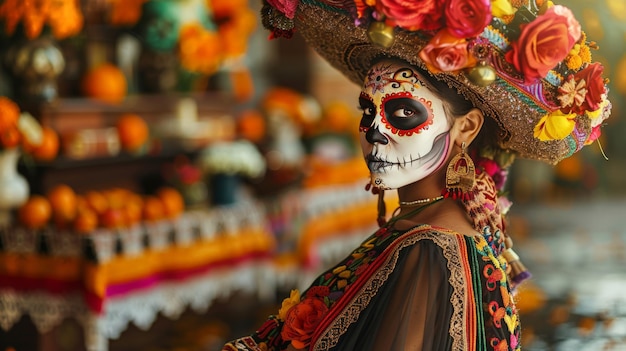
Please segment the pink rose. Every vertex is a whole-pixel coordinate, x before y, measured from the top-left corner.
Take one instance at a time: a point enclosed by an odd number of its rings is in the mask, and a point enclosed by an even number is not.
[[[284,14],[287,18],[292,19],[295,17],[295,13],[299,2],[299,0],[266,0],[270,5],[278,10]]]
[[[601,125],[596,125],[598,126],[593,127],[590,134],[585,142],[585,145],[588,145],[592,143],[596,140],[601,136]]]
[[[460,38],[466,38],[480,35],[484,29],[490,22],[492,18],[491,9],[491,0],[450,0],[445,9],[446,24],[451,33]]]
[[[476,59],[470,53],[468,49],[468,44],[466,40],[455,37],[446,29],[443,29],[438,32],[420,52],[419,57],[424,61],[428,68],[432,73],[447,72],[453,72],[458,71],[467,67],[473,67],[476,63]]]
[[[506,60],[515,66],[518,71],[523,74],[525,84],[531,84],[546,76],[551,69],[564,60],[580,36],[580,24],[571,16],[571,12],[563,10],[562,6],[557,5],[548,9],[545,14],[539,16],[533,21],[522,26],[521,34],[518,40],[512,43],[512,48],[506,55]]]
[[[580,38],[582,31],[581,27],[574,15],[570,9],[564,6],[560,5],[556,5],[551,8],[555,13],[566,18],[568,26],[568,32],[571,40],[577,42]]]
[[[585,111],[595,111],[599,109],[603,94],[605,94],[606,90],[602,76],[604,67],[600,63],[596,62],[589,65],[574,75],[574,79],[578,82],[584,80],[586,83],[587,92],[583,101],[579,106],[573,106],[572,110],[580,115]]]
[[[442,15],[445,2],[441,0],[380,0],[377,4],[377,10],[381,11],[387,18],[388,24],[401,27],[401,28],[412,31],[419,30],[439,30],[442,26]]]

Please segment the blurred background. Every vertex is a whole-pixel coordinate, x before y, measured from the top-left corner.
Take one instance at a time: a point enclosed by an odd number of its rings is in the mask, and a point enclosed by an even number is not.
[[[302,289],[325,266],[337,260],[375,228],[376,199],[364,189],[368,174],[357,145],[359,87],[349,82],[307,47],[301,38],[270,40],[259,19],[260,2],[243,0],[0,0],[0,350],[24,351],[43,350],[219,350],[224,341],[252,333],[294,287]],[[518,159],[510,170],[507,187],[513,206],[509,214],[509,228],[518,252],[533,276],[517,290],[525,350],[626,350],[626,230],[623,224],[626,206],[626,123],[622,115],[626,88],[626,0],[573,1],[559,2],[571,8],[587,34],[600,48],[591,54],[604,65],[613,109],[599,141],[555,166]]]

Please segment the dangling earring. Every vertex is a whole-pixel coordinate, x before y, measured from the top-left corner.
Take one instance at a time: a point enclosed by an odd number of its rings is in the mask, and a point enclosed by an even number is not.
[[[378,212],[377,221],[379,227],[383,227],[387,223],[386,216],[386,205],[384,199],[384,190],[382,189],[378,189],[378,201],[377,208]]]
[[[473,161],[466,152],[466,143],[463,141],[461,152],[452,158],[447,168],[446,175],[446,186],[442,193],[442,195],[446,198],[450,197],[454,199],[466,200],[470,200],[473,196],[472,190],[475,184],[475,167]]]
[[[386,215],[386,204],[384,200],[384,189],[376,187],[372,187],[372,183],[368,183],[365,188],[367,192],[371,190],[373,194],[378,194],[377,211],[377,223],[381,228],[387,224]]]

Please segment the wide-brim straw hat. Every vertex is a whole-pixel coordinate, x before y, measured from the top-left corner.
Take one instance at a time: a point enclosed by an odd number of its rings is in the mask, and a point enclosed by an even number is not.
[[[370,6],[359,0],[270,0],[265,5],[262,13],[264,26],[271,30],[273,36],[288,36],[295,30],[324,58],[353,82],[361,85],[374,60],[384,57],[399,58],[426,70],[438,79],[455,88],[497,123],[499,130],[493,137],[496,144],[520,157],[539,160],[554,164],[597,139],[602,122],[609,116],[611,106],[607,98],[606,82],[601,78],[602,68],[598,63],[592,63],[589,49],[594,47],[594,43],[588,41],[570,11],[561,6],[547,10],[552,4],[545,3],[540,6],[533,0],[528,4],[512,8],[515,12],[501,18],[493,15],[480,34],[464,39],[470,57],[467,67],[447,72],[431,62],[424,62],[425,53],[420,54],[438,32],[446,28],[445,14],[441,14],[440,28],[422,30],[413,28],[407,29],[388,16],[392,11],[385,7],[390,3],[396,7],[425,2],[424,6],[439,2],[447,6],[456,0],[388,0],[366,1]],[[549,16],[561,25],[565,19],[558,16],[565,11],[567,35],[577,36],[565,56],[533,81],[522,72],[535,72],[523,58],[517,60],[511,52],[516,44],[518,52],[525,54],[533,50],[545,50],[537,40],[526,47],[515,42],[523,39],[531,41],[533,33],[523,33],[522,29],[532,22],[537,25],[538,41],[542,40],[541,25],[547,16],[540,16],[550,11]],[[489,0],[458,0],[459,4],[491,3]],[[564,42],[553,38],[557,44]],[[546,30],[558,28],[554,25]]]

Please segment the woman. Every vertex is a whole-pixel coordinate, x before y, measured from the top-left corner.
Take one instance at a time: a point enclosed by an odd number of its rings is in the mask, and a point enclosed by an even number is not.
[[[400,207],[388,218],[380,205],[379,230],[368,238],[345,259],[318,277],[304,293],[294,292],[254,335],[229,342],[224,350],[520,350],[520,324],[511,291],[528,274],[520,266],[505,229],[498,191],[503,187],[503,176],[514,155],[555,163],[598,138],[600,124],[608,116],[610,108],[599,64],[592,63],[584,51],[590,47],[569,9],[547,3],[513,6],[507,1],[397,1],[308,0],[304,1],[270,1],[263,10],[264,23],[275,36],[288,36],[295,29],[334,66],[356,82],[363,82],[359,101],[363,114],[359,127],[364,158],[371,172],[371,185],[382,199],[385,190],[397,189]]]

